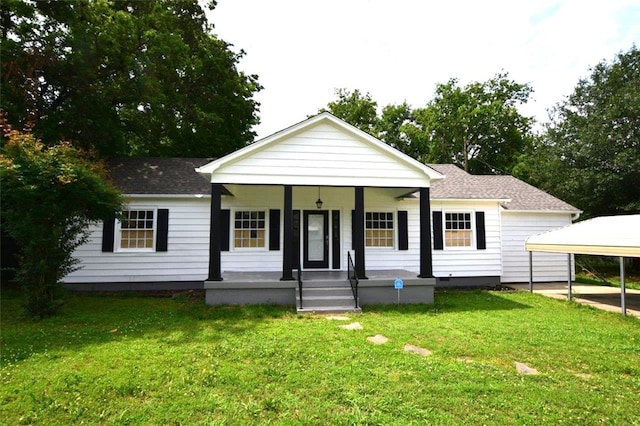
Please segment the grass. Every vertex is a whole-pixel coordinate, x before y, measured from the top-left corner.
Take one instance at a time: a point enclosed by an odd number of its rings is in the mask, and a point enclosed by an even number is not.
[[[576,282],[588,284],[605,285],[616,287],[620,287],[620,276],[619,261],[617,258],[596,256],[576,255]],[[631,268],[631,259],[627,259],[625,275],[625,288],[640,290],[640,274]]]
[[[640,424],[640,321],[525,292],[437,292],[434,306],[415,305],[371,307],[350,319],[361,323],[364,330],[342,330],[341,323],[321,316],[296,315],[291,308],[258,306],[244,307],[209,307],[199,298],[179,298],[71,296],[61,316],[37,322],[19,319],[19,299],[3,295],[1,316],[0,424],[75,424],[214,424],[302,424],[399,424]],[[430,349],[433,355],[424,357],[402,351],[406,343]],[[541,374],[528,376],[517,373],[513,363],[518,361],[537,369]],[[376,347],[365,338],[381,333],[391,340]]]

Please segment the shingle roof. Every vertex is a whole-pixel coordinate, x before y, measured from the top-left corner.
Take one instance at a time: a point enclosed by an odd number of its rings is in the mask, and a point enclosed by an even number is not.
[[[210,162],[212,158],[163,158],[133,157],[113,158],[107,162],[110,177],[116,186],[125,194],[210,194],[210,183],[196,173],[194,169]]]
[[[578,212],[578,209],[554,197],[547,193],[511,176],[472,175],[452,164],[428,164],[428,166],[445,175],[445,179],[432,182],[430,195],[432,199],[477,199],[506,200],[502,202],[504,208],[511,210],[542,211],[557,211]],[[213,160],[212,158],[169,158],[123,157],[109,160],[108,165],[110,177],[117,187],[125,194],[210,194],[210,183],[195,172],[195,168],[202,166]]]
[[[579,212],[577,208],[547,193],[512,176],[472,175],[452,164],[427,164],[437,171],[445,175],[445,179],[433,182],[431,186],[430,196],[434,199],[484,199],[503,200],[502,205],[505,209],[527,211],[556,211]]]

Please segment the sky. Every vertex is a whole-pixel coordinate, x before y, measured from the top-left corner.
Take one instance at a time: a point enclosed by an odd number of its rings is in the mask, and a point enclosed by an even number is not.
[[[237,68],[247,74],[256,74],[263,90],[254,96],[260,104],[260,124],[254,130],[262,138],[305,119],[337,98],[334,90],[341,88],[369,93],[379,107],[406,102],[414,108],[425,106],[433,97],[437,84],[456,78],[461,86],[473,81],[485,81],[499,73],[508,73],[509,78],[519,83],[529,83],[534,91],[529,102],[519,109],[522,114],[535,117],[539,123],[548,120],[547,110],[573,92],[580,78],[589,77],[590,68],[604,60],[611,61],[617,53],[628,51],[635,44],[640,46],[640,0],[466,0],[384,0],[269,0],[218,0],[216,8],[208,13],[209,21],[214,24],[214,32],[237,52],[241,49],[246,53]]]

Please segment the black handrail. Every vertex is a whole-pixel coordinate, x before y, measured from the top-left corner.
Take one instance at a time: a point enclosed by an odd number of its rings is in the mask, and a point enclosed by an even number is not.
[[[359,281],[357,275],[352,257],[351,256],[350,252],[348,252],[348,277],[354,298],[355,304],[355,308],[358,309],[358,285]]]
[[[300,305],[299,308],[301,309],[303,308],[303,304],[302,285],[302,278],[300,265],[298,263],[297,273],[297,277],[299,292],[299,301]]]

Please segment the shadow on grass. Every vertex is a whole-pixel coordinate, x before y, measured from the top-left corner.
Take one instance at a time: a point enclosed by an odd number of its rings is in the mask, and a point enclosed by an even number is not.
[[[203,296],[188,295],[176,298],[143,296],[124,293],[106,296],[69,294],[65,299],[65,305],[59,315],[41,320],[31,320],[24,317],[21,308],[22,299],[20,293],[2,294],[1,305],[0,366],[21,361],[37,354],[52,354],[59,350],[77,351],[88,345],[104,344],[141,338],[158,340],[159,345],[179,345],[196,341],[215,342],[232,334],[249,333],[267,321],[295,315],[295,308],[285,306],[222,306],[218,307],[205,305]]]
[[[243,306],[209,306],[204,303],[204,295],[197,293],[186,293],[176,298],[141,296],[137,294],[121,293],[106,295],[69,294],[62,311],[59,315],[39,321],[25,320],[21,313],[21,297],[1,297],[1,344],[0,365],[22,361],[36,354],[49,354],[61,351],[75,351],[87,346],[113,343],[144,338],[157,341],[158,345],[175,346],[197,342],[212,344],[222,342],[231,335],[246,335],[249,339],[254,330],[273,320],[297,317],[294,307],[261,305]],[[433,305],[418,304],[365,306],[364,313],[386,313],[390,315],[398,315],[415,313],[435,315],[459,312],[484,311],[500,311],[532,308],[499,293],[477,290],[448,290],[437,292]]]

